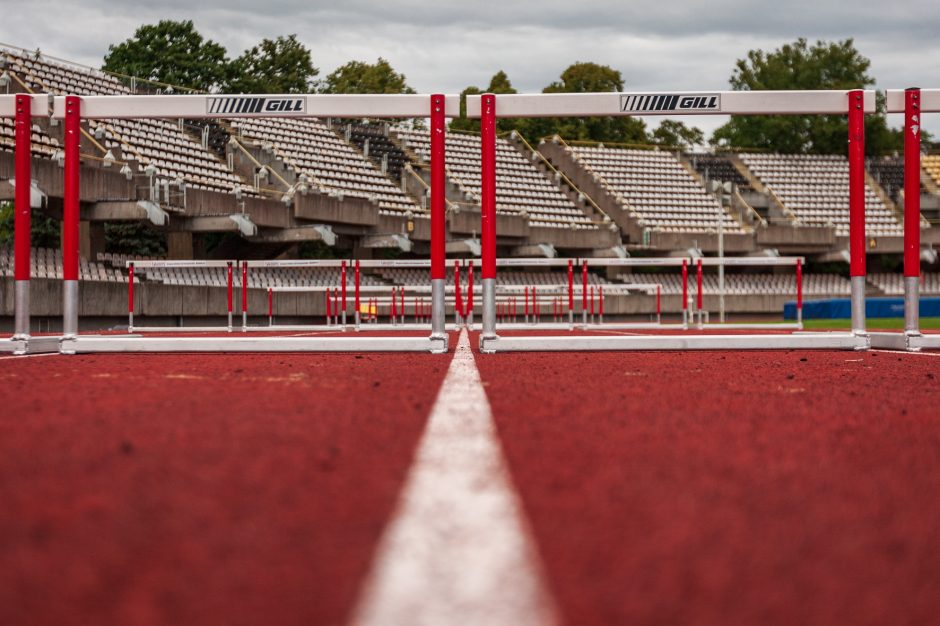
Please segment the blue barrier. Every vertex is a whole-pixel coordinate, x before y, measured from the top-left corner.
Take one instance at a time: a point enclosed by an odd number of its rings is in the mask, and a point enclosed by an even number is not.
[[[851,315],[850,298],[835,298],[831,299],[804,301],[803,306],[803,319],[849,319]],[[866,299],[866,318],[898,318],[904,315],[903,297],[880,297]],[[940,297],[926,297],[920,299],[919,311],[921,317],[940,317]],[[783,316],[785,320],[796,320],[796,306],[795,301],[787,301],[784,306]]]

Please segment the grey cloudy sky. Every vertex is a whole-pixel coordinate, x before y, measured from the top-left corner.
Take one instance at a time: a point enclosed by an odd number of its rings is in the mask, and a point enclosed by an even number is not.
[[[940,87],[940,11],[935,0],[859,0],[849,3],[826,0],[782,0],[760,3],[737,0],[638,2],[607,0],[545,0],[456,2],[417,0],[384,3],[377,0],[151,0],[28,0],[12,11],[4,10],[0,24],[0,41],[98,67],[110,44],[129,38],[140,24],[166,19],[192,19],[201,33],[225,46],[233,57],[264,38],[294,33],[311,49],[322,76],[351,59],[373,61],[380,56],[387,58],[418,92],[458,92],[468,85],[485,86],[494,72],[503,69],[520,92],[538,92],[573,61],[594,61],[621,70],[628,90],[713,90],[726,88],[734,62],[753,48],[773,49],[798,37],[832,40],[853,37],[859,50],[872,61],[871,71],[880,89],[911,86]],[[927,119],[924,127],[940,135],[940,114]],[[709,131],[721,120],[697,117],[693,122]]]

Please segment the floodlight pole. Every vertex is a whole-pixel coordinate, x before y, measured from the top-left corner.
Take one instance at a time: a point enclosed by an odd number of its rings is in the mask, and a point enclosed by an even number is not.
[[[912,336],[920,336],[919,321],[920,244],[920,187],[921,111],[920,102],[921,94],[919,88],[910,88],[905,91],[904,159],[904,277],[905,311],[905,334]]]
[[[866,263],[865,203],[864,130],[864,92],[860,90],[851,90],[848,95],[848,135],[849,181],[849,232],[852,332],[858,335],[866,335],[865,302]]]
[[[496,100],[494,94],[483,94],[481,100],[481,250],[482,254],[481,265],[483,310],[482,331],[480,341],[480,349],[484,352],[484,342],[488,339],[496,339],[496,300],[495,296],[496,270]]]
[[[25,94],[17,94],[15,102],[15,154],[14,237],[15,260],[14,277],[14,307],[15,318],[13,339],[28,341],[30,332],[30,307],[31,239],[31,157],[32,97]]]

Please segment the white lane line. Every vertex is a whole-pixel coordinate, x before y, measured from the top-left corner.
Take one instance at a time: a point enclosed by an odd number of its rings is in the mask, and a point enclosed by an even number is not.
[[[923,351],[917,352],[913,352],[893,350],[873,349],[872,348],[871,352],[887,353],[891,354],[900,355],[912,355],[925,356],[940,357],[940,352],[927,352]]]
[[[430,416],[390,524],[380,542],[351,623],[357,625],[517,625],[558,623],[557,613],[542,576],[542,569],[520,504],[511,484],[493,422],[491,411],[466,333],[463,329],[446,376]]]
[[[60,352],[52,352],[50,353],[39,353],[20,355],[0,356],[0,360],[15,359],[19,359],[35,357],[56,356],[60,356]]]

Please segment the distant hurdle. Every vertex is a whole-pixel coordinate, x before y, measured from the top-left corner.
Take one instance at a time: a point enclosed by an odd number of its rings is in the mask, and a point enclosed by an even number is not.
[[[52,118],[63,121],[65,130],[63,240],[63,332],[60,351],[68,354],[84,352],[252,351],[403,351],[446,352],[448,343],[444,323],[445,251],[445,146],[446,118],[459,116],[459,97],[454,95],[319,95],[240,95],[104,96],[67,96],[54,98]],[[430,278],[432,308],[430,337],[410,337],[198,337],[81,336],[78,330],[78,263],[80,143],[82,119],[137,118],[205,119],[221,117],[233,118],[256,117],[318,117],[431,118],[431,174],[430,197],[431,229]],[[247,325],[246,314],[243,306],[243,326]]]
[[[858,90],[630,93],[530,94],[486,94],[467,97],[467,116],[481,119],[481,232],[483,299],[483,327],[479,343],[482,352],[541,350],[682,350],[705,349],[866,349],[871,345],[865,322],[865,283],[866,269],[864,127],[865,113],[875,113],[875,91]],[[848,116],[849,201],[849,233],[852,331],[844,333],[795,333],[791,334],[580,337],[556,336],[525,337],[511,336],[501,337],[496,333],[495,300],[496,254],[496,119],[501,118],[528,117],[594,117],[656,115],[729,115],[753,115],[834,114]]]

